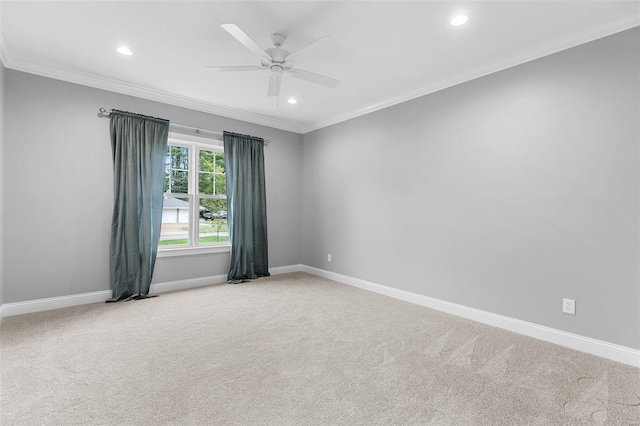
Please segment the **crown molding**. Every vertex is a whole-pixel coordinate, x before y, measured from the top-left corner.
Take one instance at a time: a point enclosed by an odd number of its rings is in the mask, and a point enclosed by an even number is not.
[[[49,66],[16,58],[11,51],[4,37],[0,32],[0,59],[6,68],[109,91],[137,97],[260,125],[302,134],[323,128],[386,108],[509,68],[583,44],[635,27],[640,26],[640,15],[637,10],[626,13],[578,30],[566,33],[554,39],[533,45],[522,51],[464,71],[453,76],[436,82],[420,86],[412,90],[347,111],[307,125],[279,120],[259,114],[255,114],[168,92],[121,82],[110,79]]]
[[[26,61],[9,55],[9,60],[5,63],[6,67],[15,70],[86,86],[132,96],[216,115],[251,123],[301,134],[301,125],[239,110],[168,92],[132,84],[125,83],[107,78],[49,66],[30,61]]]
[[[566,33],[554,39],[533,45],[526,49],[479,66],[466,70],[451,77],[429,84],[420,86],[412,90],[362,106],[301,128],[303,134],[339,123],[423,96],[497,72],[583,44],[629,29],[640,26],[640,14],[636,10],[600,22],[590,26]]]

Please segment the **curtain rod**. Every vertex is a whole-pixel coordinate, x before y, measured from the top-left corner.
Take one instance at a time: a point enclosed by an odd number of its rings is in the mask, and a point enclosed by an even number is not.
[[[178,124],[170,123],[170,130],[173,129],[183,133],[187,132],[191,132],[200,135],[206,135],[218,137],[221,141],[223,137],[223,132],[219,132],[211,130],[202,129]],[[108,110],[101,107],[99,110],[99,116],[109,116],[112,110]],[[269,139],[264,139],[264,145],[267,146],[269,145],[270,141]]]

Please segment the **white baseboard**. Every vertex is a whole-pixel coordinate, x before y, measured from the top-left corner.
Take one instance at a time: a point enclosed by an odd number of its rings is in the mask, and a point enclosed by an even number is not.
[[[227,281],[227,274],[222,275],[218,275],[202,277],[158,283],[151,284],[150,293],[159,293],[171,291],[182,290],[199,287],[202,287],[208,285],[224,283]]]
[[[469,307],[402,290],[312,267],[306,265],[302,265],[301,271],[342,283],[412,303],[458,316],[549,342],[636,367],[640,367],[640,351],[635,349],[567,332]]]
[[[21,302],[7,303],[0,306],[3,318],[5,317],[62,308],[93,303],[99,303],[104,302],[112,297],[112,290],[101,291],[65,296],[39,299]],[[160,293],[170,291],[181,290],[226,282],[227,278],[226,274],[220,275],[180,280],[151,284],[150,293]]]
[[[21,302],[7,303],[0,306],[0,320],[5,317],[62,308],[86,304],[104,302],[113,296],[111,290],[100,291],[66,296],[39,299]],[[227,274],[172,281],[151,284],[150,293],[161,293],[171,291],[181,290],[215,284],[223,283],[227,281]],[[296,272],[301,270],[301,265],[291,265],[279,267],[270,268],[270,273],[274,275],[292,272]]]
[[[303,265],[299,264],[295,264],[297,265],[291,265],[278,267],[270,268],[269,271],[272,275],[276,275],[295,272],[299,272],[303,270],[302,269]]]
[[[66,296],[46,298],[20,302],[6,303],[2,305],[3,318],[5,317],[62,308],[86,304],[103,302],[110,298],[112,293],[109,289],[103,291],[99,291]]]
[[[465,318],[591,354],[640,368],[640,351],[630,348],[536,324],[453,303],[351,277],[305,265],[299,264],[272,268],[269,272],[274,275],[301,271],[345,284]],[[111,290],[11,303],[0,305],[0,319],[11,316],[92,303],[101,303],[111,298]],[[150,292],[154,293],[181,290],[226,282],[227,278],[226,274],[151,284]]]

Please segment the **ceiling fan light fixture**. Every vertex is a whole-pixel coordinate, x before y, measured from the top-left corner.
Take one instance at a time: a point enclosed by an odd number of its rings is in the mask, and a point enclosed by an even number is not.
[[[460,13],[462,14],[458,14],[451,19],[450,24],[453,26],[459,26],[463,25],[468,22],[469,18],[468,14]]]
[[[123,54],[121,55],[129,56],[133,55],[133,53],[128,47],[124,46],[121,46],[116,49],[118,53]]]
[[[294,98],[289,98],[287,102],[290,104],[297,104],[298,102],[298,100]]]

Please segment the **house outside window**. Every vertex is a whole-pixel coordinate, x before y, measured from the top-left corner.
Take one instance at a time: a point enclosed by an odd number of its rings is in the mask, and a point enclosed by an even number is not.
[[[165,157],[164,195],[159,252],[176,249],[186,249],[229,246],[224,155],[222,141],[202,138],[170,135]]]

